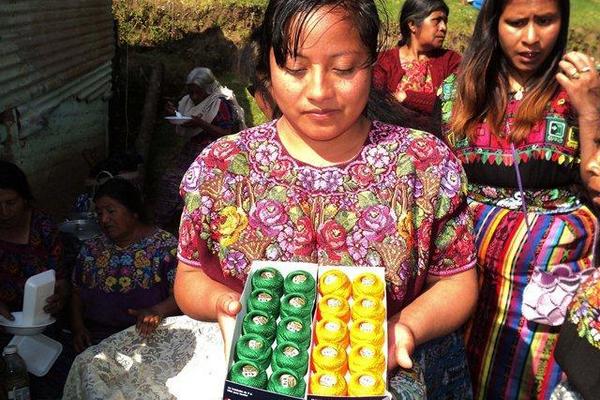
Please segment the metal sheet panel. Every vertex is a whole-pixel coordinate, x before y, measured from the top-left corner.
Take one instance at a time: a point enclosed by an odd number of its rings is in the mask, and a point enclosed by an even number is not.
[[[10,108],[20,109],[25,126],[35,126],[29,122],[35,119],[43,119],[43,113],[51,110],[71,95],[84,102],[99,98],[110,92],[111,78],[111,61],[115,49],[111,0],[63,0],[59,1],[37,0],[0,0],[0,112]],[[20,136],[27,136],[38,129],[21,129]]]

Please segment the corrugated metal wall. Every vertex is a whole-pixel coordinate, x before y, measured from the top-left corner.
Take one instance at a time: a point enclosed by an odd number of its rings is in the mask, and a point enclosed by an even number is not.
[[[80,101],[93,101],[101,97],[107,98],[111,91],[111,60],[114,53],[115,43],[111,5],[111,0],[0,0],[0,112],[10,109],[16,109],[19,116],[19,138],[27,137],[43,128],[45,116],[67,99],[74,98]]]
[[[12,161],[19,165],[27,175],[39,205],[56,217],[65,216],[78,193],[84,190],[84,183],[90,170],[84,154],[91,154],[100,160],[106,155],[108,120],[108,99],[111,93],[112,63],[116,40],[113,28],[112,0],[0,0],[0,158]]]

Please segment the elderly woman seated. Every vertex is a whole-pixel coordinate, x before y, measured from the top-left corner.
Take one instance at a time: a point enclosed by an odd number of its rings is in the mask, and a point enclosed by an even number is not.
[[[75,349],[80,352],[91,344],[96,344],[105,338],[135,323],[137,330],[141,335],[150,335],[164,317],[177,314],[178,310],[172,295],[172,289],[176,264],[176,253],[177,239],[169,233],[151,225],[146,222],[141,194],[132,184],[123,179],[113,178],[102,185],[96,193],[94,199],[98,215],[98,219],[104,235],[84,243],[73,271],[72,322]]]

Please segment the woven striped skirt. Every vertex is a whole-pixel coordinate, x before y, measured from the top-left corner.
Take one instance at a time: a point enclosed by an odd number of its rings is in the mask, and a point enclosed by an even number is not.
[[[541,213],[537,212],[528,212],[529,233],[523,212],[471,200],[470,207],[474,214],[480,286],[480,292],[477,309],[469,325],[466,339],[468,360],[473,382],[474,398],[484,400],[549,399],[553,390],[560,381],[561,371],[553,356],[559,327],[552,327],[528,321],[521,315],[522,293],[535,266],[545,266],[548,271],[558,264],[568,264],[576,271],[591,267],[598,221],[587,206],[578,206],[568,212]]]

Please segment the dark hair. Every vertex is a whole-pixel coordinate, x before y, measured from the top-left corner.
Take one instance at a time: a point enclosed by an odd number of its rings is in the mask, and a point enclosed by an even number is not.
[[[22,198],[28,202],[30,202],[34,200],[26,175],[18,166],[10,162],[0,160],[0,189],[6,189],[13,190],[19,194]]]
[[[257,69],[258,74],[264,73],[270,81],[269,58],[270,49],[273,49],[276,62],[280,67],[284,66],[288,56],[296,57],[300,42],[301,34],[306,28],[307,21],[314,12],[324,7],[330,7],[331,11],[342,10],[356,28],[362,41],[368,52],[367,66],[373,64],[376,60],[379,47],[379,36],[381,24],[375,0],[271,0],[266,8],[265,15],[259,33]]]
[[[257,94],[262,97],[271,109],[273,118],[277,118],[282,115],[269,90],[270,84],[268,77],[268,69],[258,67],[259,59],[263,53],[260,50],[260,40],[261,30],[256,28],[252,33],[247,43],[242,49],[241,63],[240,67],[242,74],[250,84],[246,88],[252,97],[256,98]]]
[[[94,202],[103,197],[109,197],[119,202],[131,212],[138,215],[140,222],[147,222],[147,218],[141,193],[132,183],[122,178],[115,177],[108,180],[101,185],[94,194]]]
[[[410,43],[411,37],[410,23],[412,23],[419,27],[427,17],[434,12],[439,11],[443,11],[448,17],[450,12],[448,6],[443,0],[407,0],[403,5],[400,13],[399,22],[401,35],[401,39],[398,43],[399,47]]]
[[[464,54],[457,81],[457,94],[450,129],[460,136],[474,137],[477,124],[485,119],[496,136],[501,132],[510,89],[509,82],[509,61],[504,57],[499,40],[499,19],[509,0],[487,0],[479,14],[471,41]],[[559,89],[559,85],[555,78],[561,58],[565,51],[568,36],[570,0],[556,0],[560,9],[561,19],[560,32],[554,47],[548,57],[532,76],[533,84],[526,93],[517,113],[511,141],[519,142],[526,136],[533,125],[542,118],[547,104]]]
[[[296,57],[298,49],[301,45],[300,40],[308,20],[314,12],[324,7],[330,8],[330,12],[342,11],[356,28],[363,44],[369,55],[364,67],[369,67],[375,63],[380,46],[380,34],[387,29],[387,15],[384,5],[378,8],[375,0],[270,0],[265,12],[264,19],[255,34],[258,45],[256,51],[256,73],[267,88],[271,81],[269,57],[272,48],[276,63],[282,68],[285,64],[287,57]],[[376,90],[372,87],[364,114],[371,120],[376,119],[387,123],[424,130],[433,130],[428,119],[422,118],[416,113],[409,110],[391,96]],[[380,14],[384,18],[386,23],[382,24]]]

